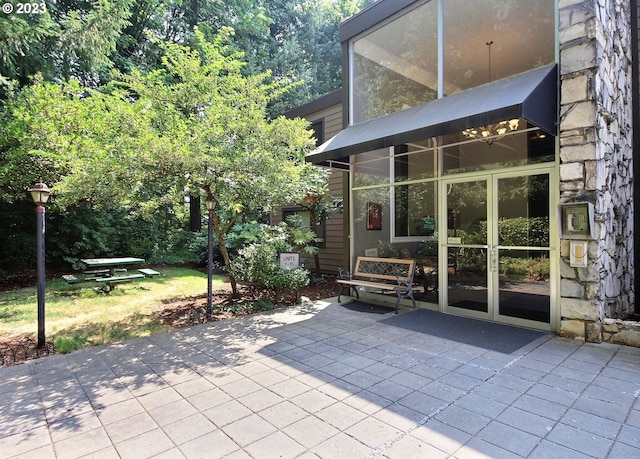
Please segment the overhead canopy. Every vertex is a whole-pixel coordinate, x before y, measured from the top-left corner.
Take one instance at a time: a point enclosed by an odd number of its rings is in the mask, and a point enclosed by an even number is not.
[[[418,106],[348,127],[307,155],[306,160],[315,164],[329,164],[333,162],[348,163],[348,156],[360,153],[458,132],[471,128],[516,118],[521,118],[552,135],[557,135],[557,66],[551,65],[513,76],[471,89]]]

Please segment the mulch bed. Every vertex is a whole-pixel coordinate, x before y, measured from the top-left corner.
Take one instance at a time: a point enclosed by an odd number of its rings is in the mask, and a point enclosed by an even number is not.
[[[280,306],[291,306],[295,304],[299,297],[305,297],[312,301],[338,295],[339,288],[334,276],[323,276],[324,282],[310,284],[299,292],[297,297],[294,293],[279,294],[277,299],[275,291],[254,286],[238,284],[240,296],[239,300],[230,297],[230,289],[218,290],[213,292],[213,313],[209,319],[206,314],[207,294],[200,295],[166,303],[154,313],[160,318],[162,323],[173,328],[179,328],[251,314],[261,310],[251,306],[257,302],[264,299]],[[28,360],[48,355],[55,354],[53,342],[47,342],[44,347],[38,348],[36,344],[35,335],[27,334],[0,339],[0,366],[21,363]],[[33,278],[25,276],[25,278],[0,285],[0,291],[18,288],[24,285],[33,285]]]
[[[212,300],[213,310],[211,316],[208,320],[206,314],[207,298],[206,294],[186,298],[166,304],[163,308],[156,312],[163,324],[168,325],[174,328],[196,325],[210,321],[217,321],[258,312],[260,308],[252,308],[252,305],[264,299],[280,306],[293,306],[301,296],[313,301],[338,295],[339,288],[334,276],[324,276],[324,282],[316,283],[311,283],[300,291],[297,296],[293,293],[280,294],[274,291],[253,286],[238,284],[240,298],[236,299],[231,298],[229,289],[213,291]]]
[[[11,337],[0,341],[0,366],[21,363],[25,361],[55,353],[53,342],[45,342],[44,346],[38,348],[36,339],[31,334],[22,334],[20,335]]]

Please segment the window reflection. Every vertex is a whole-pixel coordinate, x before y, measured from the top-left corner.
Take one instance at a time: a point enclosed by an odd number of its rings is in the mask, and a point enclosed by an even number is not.
[[[437,171],[437,150],[433,148],[431,140],[424,140],[394,147],[394,181],[397,183],[402,181],[413,180],[427,179],[436,177]]]
[[[389,149],[383,149],[359,154],[354,156],[353,170],[354,184],[357,187],[388,183],[390,179]]]
[[[501,250],[499,257],[500,261],[499,314],[512,317],[548,323],[550,322],[550,260],[548,251]]]
[[[437,44],[437,1],[431,1],[414,9],[355,41],[353,45],[352,92],[354,101],[352,119],[353,124],[382,116],[434,100],[438,97]]]
[[[498,222],[499,244],[504,246],[549,247],[549,174],[543,174],[503,179],[498,180]]]
[[[444,5],[444,36],[445,54],[444,65],[445,95],[449,95],[503,78],[554,63],[555,34],[554,0],[530,0],[524,1],[502,0],[445,0]]]
[[[460,133],[451,134],[443,137],[443,173],[451,174],[483,170],[492,170],[497,168],[510,167],[553,161],[555,157],[555,138],[539,130],[521,130],[524,129],[533,129],[532,125],[523,122],[520,131],[512,134],[508,134],[503,138],[490,143],[483,141],[469,141]]]
[[[351,125],[416,106],[506,77],[551,64],[555,61],[555,0],[432,0],[423,3],[354,40],[350,48],[352,65],[350,70],[352,103],[351,110]],[[442,43],[443,81],[439,81],[438,3],[442,1],[444,14]]]
[[[416,236],[425,237],[433,237],[436,231],[437,199],[437,182],[428,182],[406,185],[394,186],[395,221],[394,226],[396,238]]]

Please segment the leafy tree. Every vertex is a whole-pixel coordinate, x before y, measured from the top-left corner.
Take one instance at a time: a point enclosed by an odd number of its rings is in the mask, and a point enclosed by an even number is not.
[[[240,41],[242,48],[247,54],[250,69],[261,71],[271,68],[274,80],[297,81],[303,82],[274,101],[269,108],[271,114],[282,113],[341,87],[341,50],[339,36],[339,24],[363,8],[372,4],[374,0],[265,0],[265,16],[270,20],[268,35],[257,40]]]
[[[162,167],[171,171],[174,180],[192,189],[199,188],[213,201],[215,210],[212,214],[215,231],[230,279],[234,295],[238,293],[227,250],[224,244],[225,237],[241,215],[259,209],[267,211],[291,201],[300,191],[301,172],[310,166],[304,164],[304,153],[314,145],[305,120],[291,120],[281,117],[269,121],[266,115],[266,108],[269,102],[289,88],[288,84],[267,81],[269,72],[247,77],[242,74],[242,54],[231,51],[227,43],[232,33],[231,29],[222,29],[213,42],[207,42],[199,29],[195,33],[196,49],[168,43],[162,45],[165,53],[162,69],[144,74],[137,71],[119,77],[138,98],[137,105],[148,107],[152,123],[158,131],[178,140],[173,149],[153,158],[149,166],[155,175],[155,161],[161,161]]]
[[[24,86],[34,74],[40,73],[45,81],[64,81],[74,76],[85,86],[96,87],[109,81],[109,69],[113,67],[126,74],[136,67],[148,71],[161,67],[162,49],[158,43],[169,42],[197,47],[194,30],[197,25],[210,41],[223,27],[233,27],[237,35],[230,49],[244,52],[247,65],[243,69],[244,76],[262,73],[269,68],[272,81],[303,82],[270,102],[269,113],[273,116],[341,87],[341,52],[338,33],[339,23],[371,4],[375,0],[179,0],[101,0],[94,2],[75,0],[63,0],[53,3],[46,2],[48,10],[45,14],[26,16],[0,14],[0,83],[12,79]]]
[[[267,82],[269,72],[247,77],[242,74],[242,55],[229,49],[232,30],[223,28],[212,43],[206,41],[202,33],[196,30],[196,49],[169,43],[159,43],[163,51],[162,68],[144,73],[135,69],[129,75],[117,74],[115,83],[100,90],[86,90],[75,80],[63,85],[37,84],[14,96],[8,103],[9,123],[2,128],[3,144],[12,146],[3,152],[13,168],[0,175],[0,188],[12,186],[17,173],[26,173],[28,168],[44,164],[39,170],[59,193],[58,204],[63,205],[85,201],[97,207],[116,203],[150,213],[164,200],[182,201],[184,191],[200,190],[214,201],[213,223],[234,293],[238,293],[225,244],[225,236],[242,215],[258,210],[268,211],[297,199],[302,190],[301,181],[304,171],[312,166],[304,163],[304,155],[314,145],[305,120],[292,120],[281,117],[269,121],[266,115],[267,104],[290,87],[287,83]]]
[[[30,78],[39,72],[46,81],[59,81],[74,78],[78,79],[85,85],[97,86],[105,77],[112,65],[111,56],[116,48],[116,41],[130,16],[130,8],[133,0],[98,0],[94,2],[75,0],[61,0],[63,1],[37,3],[47,8],[43,14],[22,15],[12,14],[0,14],[0,63],[0,81],[14,80],[23,86],[29,84]]]

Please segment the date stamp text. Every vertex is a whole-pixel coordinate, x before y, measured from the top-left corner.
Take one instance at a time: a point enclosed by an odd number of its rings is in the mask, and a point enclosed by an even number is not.
[[[43,14],[47,11],[47,7],[44,1],[38,2],[31,2],[27,3],[17,2],[14,3],[10,2],[4,2],[2,5],[2,12],[6,14],[28,15],[31,14]]]

